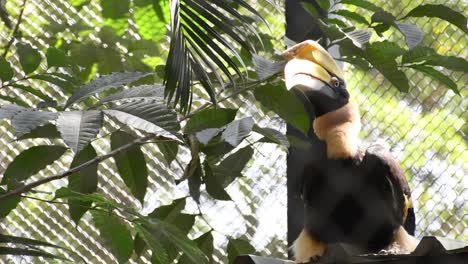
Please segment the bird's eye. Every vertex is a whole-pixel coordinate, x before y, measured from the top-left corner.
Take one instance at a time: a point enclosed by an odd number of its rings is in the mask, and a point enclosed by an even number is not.
[[[340,80],[337,78],[336,77],[332,77],[330,83],[333,87],[338,88],[340,85]]]

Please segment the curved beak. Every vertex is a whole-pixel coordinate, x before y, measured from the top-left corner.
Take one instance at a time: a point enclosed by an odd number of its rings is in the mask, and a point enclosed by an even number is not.
[[[338,95],[331,83],[333,78],[336,80],[343,80],[344,74],[330,54],[319,44],[316,41],[308,40],[301,43],[297,44],[283,52],[283,57],[288,61],[284,70],[284,77],[286,84],[287,90],[294,88],[299,90],[307,95],[309,92],[317,93],[332,98],[338,99]]]

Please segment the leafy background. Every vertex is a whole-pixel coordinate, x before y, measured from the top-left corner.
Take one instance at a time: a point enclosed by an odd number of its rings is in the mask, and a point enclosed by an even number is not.
[[[358,97],[365,124],[361,135],[370,141],[381,139],[387,142],[410,176],[417,213],[417,235],[432,234],[468,240],[467,214],[468,186],[466,175],[468,171],[467,125],[466,74],[442,70],[455,81],[462,96],[457,95],[445,86],[418,73],[406,69],[412,90],[403,95],[376,71],[366,71],[345,64],[348,88]],[[153,12],[152,0],[134,1],[133,11],[129,12],[127,1],[118,1],[117,9],[114,1],[52,1],[27,1],[18,38],[39,48],[45,55],[49,46],[59,46],[69,52],[71,59],[84,68],[73,69],[82,82],[90,80],[94,75],[126,70],[149,71],[155,67],[160,76],[158,82],[162,81],[162,69],[169,47],[165,32],[169,17],[167,13]],[[214,262],[225,263],[228,253],[259,251],[263,254],[284,257],[286,253],[286,153],[279,146],[268,144],[255,144],[252,159],[242,173],[245,177],[236,179],[226,190],[233,201],[218,201],[206,195],[201,196],[203,216],[181,217],[186,222],[196,221],[189,234],[193,239],[213,228],[217,231],[212,233],[215,247]],[[75,226],[66,208],[60,204],[44,203],[28,199],[23,201],[0,224],[0,233],[15,234],[52,242],[77,251],[88,261],[94,263],[111,263],[126,256],[114,256],[92,221],[109,221],[104,214],[85,214],[79,225]],[[184,207],[178,198],[187,196],[188,190],[186,183],[176,185],[173,178],[179,178],[191,157],[187,149],[181,149],[177,160],[168,165],[161,148],[148,144],[140,148],[149,167],[148,190],[142,206],[122,179],[112,159],[100,163],[98,191],[118,203],[138,208],[145,214],[162,205],[172,204]],[[441,54],[467,58],[467,38],[460,30],[445,21],[423,18],[408,18],[426,32],[423,42]],[[43,74],[24,81],[25,86],[43,87],[38,97],[25,96],[20,89],[0,89],[0,95],[7,99],[15,98],[18,104],[35,105],[42,100],[50,98],[62,100],[70,87],[57,76]],[[284,133],[284,125],[280,119],[260,106],[252,94],[242,94],[238,99],[222,102],[223,107],[238,108],[237,118],[252,116],[257,124],[263,127],[280,128]],[[283,11],[266,4],[256,4],[257,8],[270,24],[270,30],[260,23],[256,24],[264,43],[265,54],[272,53],[274,47],[281,50],[284,31]],[[30,140],[14,141],[14,132],[6,122],[2,120],[0,143],[0,162],[2,173],[18,154],[32,146],[55,143],[59,140]],[[371,1],[376,5],[392,11],[394,15],[404,14],[424,1]],[[38,178],[68,169],[73,157],[68,152],[63,158],[49,166],[33,178]],[[104,138],[93,143],[98,154],[105,154],[113,147]],[[23,1],[7,1],[6,7],[12,17],[17,17]],[[466,1],[430,1],[445,4],[457,10],[468,10]],[[184,212],[187,216],[198,211],[194,200],[187,199]],[[118,125],[107,119],[105,128],[97,137],[104,137]],[[21,62],[16,55],[8,57],[15,72],[21,72]],[[5,45],[10,31],[2,28],[0,32],[1,46]],[[52,186],[56,189],[66,185],[66,180],[41,187],[44,191]],[[138,259],[134,256],[130,263],[149,263],[148,254]],[[403,41],[402,35],[386,32],[391,40]],[[27,48],[13,42],[12,49],[13,54]],[[47,64],[44,59],[38,72],[47,73]],[[47,78],[56,82],[56,86],[40,80]],[[348,6],[351,11],[368,12],[352,6]],[[51,62],[59,65],[70,63],[66,60]],[[243,238],[251,241],[251,245],[234,238]],[[60,251],[66,257],[72,256],[66,251]],[[6,263],[14,259],[0,259]]]

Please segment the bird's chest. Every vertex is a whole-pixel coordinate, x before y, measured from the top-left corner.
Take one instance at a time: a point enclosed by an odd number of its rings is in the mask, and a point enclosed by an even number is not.
[[[360,163],[349,160],[347,161],[330,161],[322,162],[306,168],[304,175],[303,196],[305,207],[306,228],[324,241],[344,241],[361,243],[365,244],[374,235],[366,232],[371,229],[378,229],[382,227],[387,229],[388,210],[387,205],[380,189],[381,185],[375,181],[374,175],[370,175]]]

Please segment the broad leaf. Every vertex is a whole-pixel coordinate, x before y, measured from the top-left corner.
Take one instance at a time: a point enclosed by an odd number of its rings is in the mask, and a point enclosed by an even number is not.
[[[10,64],[6,59],[1,56],[0,57],[0,79],[3,83],[4,82],[11,80],[14,75],[14,72]]]
[[[372,35],[372,33],[367,29],[358,29],[360,30],[355,30],[350,32],[346,32],[344,33],[353,43],[356,47],[362,48],[364,47],[366,43],[368,43]]]
[[[98,168],[98,162],[85,168],[73,174],[68,177],[68,188],[73,191],[81,193],[92,193],[96,192],[98,183],[98,176],[97,172]],[[72,199],[68,201],[70,215],[73,221],[77,224],[81,218],[86,212],[90,207],[92,203],[91,201],[86,201],[74,200]],[[76,167],[90,160],[94,159],[97,155],[96,151],[91,144],[88,144],[82,151],[75,156],[70,166],[72,168]]]
[[[161,153],[163,154],[164,158],[168,165],[169,165],[174,161],[177,156],[179,145],[177,142],[172,142],[168,141],[166,142],[158,142],[157,145]]]
[[[444,56],[436,53],[436,51],[431,48],[418,46],[403,55],[402,59],[402,63],[406,64],[423,62],[423,64],[435,66],[441,66],[451,70],[457,71],[468,72],[468,61],[462,58],[453,56]]]
[[[403,54],[404,50],[395,43],[387,41],[381,42],[375,42],[367,46],[366,53],[366,59],[377,69],[382,73],[384,77],[388,80],[399,90],[406,93],[409,89],[409,81],[404,73],[400,70],[399,70],[396,62],[396,58]]]
[[[447,87],[455,92],[455,93],[460,95],[460,93],[458,90],[457,84],[453,81],[450,78],[434,68],[422,65],[412,65],[411,68],[415,69],[436,80],[447,86]]]
[[[48,67],[66,67],[71,65],[72,63],[71,58],[65,54],[65,52],[59,49],[52,47],[47,50],[47,51],[46,55]]]
[[[230,239],[227,247],[227,251],[229,264],[233,264],[236,258],[240,255],[252,254],[256,252],[255,248],[247,241],[242,239]]]
[[[103,197],[100,195],[95,193],[89,194],[82,193],[70,190],[70,189],[63,187],[55,191],[55,194],[54,199],[63,199],[74,200],[78,201],[91,202],[95,204],[96,206],[103,207],[107,209],[120,208],[124,208],[124,206],[120,203],[116,203]]]
[[[38,67],[41,62],[42,58],[40,54],[37,49],[35,49],[28,44],[19,43],[15,46],[17,46],[17,50],[20,62],[21,65],[25,74],[28,74],[34,72]]]
[[[249,135],[252,130],[254,124],[254,120],[250,117],[246,118],[245,118],[238,120],[236,120],[228,124],[225,129],[222,133],[221,137],[222,139],[230,144],[235,147],[240,144],[240,143],[243,139]]]
[[[152,257],[153,263],[170,263],[169,257],[167,252],[164,246],[158,237],[155,236],[153,232],[149,231],[145,226],[138,224],[135,225],[135,230],[136,230],[139,238],[144,241],[147,246],[151,249],[152,253]]]
[[[45,101],[49,101],[53,100],[52,98],[46,95],[40,90],[27,85],[23,85],[18,83],[11,83],[8,88],[12,88],[21,90],[29,93],[32,94]]]
[[[307,134],[310,124],[309,118],[305,110],[302,102],[292,93],[285,88],[283,84],[274,85],[270,84],[266,84],[255,89],[254,94],[255,98],[265,107],[278,115],[293,126],[300,130],[302,133]]]
[[[461,29],[466,33],[468,33],[467,24],[467,19],[463,14],[456,11],[444,5],[424,4],[423,5],[419,5],[408,13],[404,18],[409,17],[436,17],[445,20]]]
[[[59,138],[60,134],[57,129],[55,125],[49,123],[42,126],[40,126],[32,130],[28,133],[20,137],[18,137],[18,141],[19,140],[34,138]]]
[[[378,11],[380,8],[374,4],[368,1],[364,0],[344,0],[340,1],[341,4],[345,4],[357,6],[374,12]]]
[[[119,263],[124,263],[128,261],[132,254],[133,250],[133,240],[130,232],[125,225],[121,223],[118,217],[112,214],[106,212],[98,211],[92,211],[93,219],[95,225],[106,244],[117,259]]]
[[[13,127],[16,131],[16,137],[19,138],[35,129],[36,128],[44,125],[50,121],[54,120],[58,117],[58,113],[52,112],[48,112],[40,111],[33,109],[27,109],[29,110],[22,111],[17,114],[12,118],[11,123]]]
[[[11,197],[13,198],[6,199],[1,201],[0,206],[0,220],[4,218],[14,209],[15,209],[21,200],[21,198],[19,197]],[[0,195],[6,193],[6,190],[1,187],[0,188]]]
[[[266,79],[274,75],[281,73],[285,65],[285,61],[279,61],[275,62],[254,54],[252,57],[252,61],[259,79],[262,80]]]
[[[221,127],[223,128],[211,128],[205,129],[201,131],[195,133],[195,136],[199,142],[205,145],[207,145],[209,142],[223,131],[224,131],[225,127]]]
[[[3,176],[1,184],[8,184],[9,186],[13,186],[20,182],[25,180],[34,175],[44,168],[48,165],[51,164],[63,155],[67,148],[62,146],[46,145],[41,145],[39,146],[35,146],[21,152],[8,166]]]
[[[192,158],[184,173],[184,177],[188,178],[189,193],[194,200],[199,203],[200,193],[200,188],[202,183],[203,173],[203,172],[199,158],[195,159]]]
[[[144,85],[131,87],[128,89],[117,92],[100,100],[98,104],[102,104],[110,102],[129,99],[138,98],[146,98],[151,97],[155,99],[161,98],[159,99],[164,100],[164,86],[159,84],[153,85]]]
[[[169,250],[169,254],[173,254],[177,251],[183,253],[194,263],[200,264],[204,264],[208,263],[207,258],[201,250],[197,246],[194,242],[187,238],[181,230],[175,226],[165,221],[160,220],[156,218],[145,218],[142,227],[146,229],[151,236],[155,237],[163,245]],[[169,263],[167,262],[161,262],[164,263]]]
[[[70,111],[68,112],[61,112],[57,120],[57,127],[62,137],[65,142],[74,152],[74,153],[78,153],[95,138],[99,131],[102,125],[103,119],[103,115],[101,111]]]
[[[345,9],[341,9],[333,12],[335,14],[346,18],[357,22],[365,25],[369,25],[370,24],[368,20],[366,18],[355,12],[350,11]]]
[[[206,256],[208,256],[210,263],[212,263],[213,254],[214,252],[213,237],[211,233],[212,232],[208,232],[195,239],[194,241],[200,249],[204,252]],[[194,263],[190,261],[187,256],[183,255],[182,255],[178,262],[180,264],[191,264]]]
[[[135,146],[114,156],[114,158],[119,174],[133,195],[143,204],[148,184],[148,172],[144,153],[141,151],[140,146]],[[114,150],[132,141],[137,138],[123,131],[116,131],[111,136],[111,149]]]
[[[178,138],[168,131],[144,119],[137,116],[120,111],[116,110],[103,110],[105,114],[115,118],[120,122],[131,127],[150,133],[158,135],[164,137],[180,141]]]
[[[0,120],[3,119],[9,119],[13,117],[15,115],[23,111],[27,110],[27,108],[13,104],[6,104],[4,105],[0,105]]]
[[[300,2],[300,5],[301,3],[303,9],[305,10],[314,17],[318,17],[320,16],[320,12],[319,11],[312,3],[306,2]]]
[[[180,125],[177,116],[176,112],[172,109],[168,107],[166,103],[160,100],[156,99],[149,98],[147,99],[137,99],[131,100],[120,105],[113,107],[112,109],[127,113],[136,116],[162,128],[167,131],[171,132],[175,136],[180,129]]]
[[[225,180],[224,178],[225,174],[215,173],[215,172],[212,166],[207,162],[204,163],[205,178],[206,190],[210,196],[216,199],[221,200],[231,200],[231,198],[228,193],[224,190],[223,183]]]
[[[284,134],[277,130],[269,128],[264,128],[257,126],[259,125],[254,125],[253,130],[253,131],[258,133],[262,135],[268,140],[265,141],[269,142],[268,141],[286,147],[284,148],[289,148],[290,144],[287,138]]]
[[[219,128],[224,126],[233,121],[236,115],[237,111],[236,109],[220,108],[210,108],[201,111],[192,116],[187,122],[184,128],[184,132],[188,134],[203,130],[207,128]]]
[[[420,44],[423,39],[424,34],[422,30],[418,27],[414,25],[403,23],[395,22],[394,24],[404,36],[409,49],[413,49],[415,47],[419,44]]]
[[[245,167],[252,157],[254,152],[250,146],[242,148],[227,157],[218,165],[212,166],[212,172],[217,179],[222,179],[221,184],[224,189],[233,181],[238,177],[242,176],[241,172]]]
[[[185,214],[181,212],[185,207],[186,203],[186,198],[182,198],[173,201],[172,204],[158,207],[149,214],[148,217],[154,217],[172,224],[178,227],[184,234],[188,234],[194,223],[195,219],[195,215]]]
[[[134,72],[118,72],[102,76],[82,86],[76,91],[75,91],[64,106],[67,107],[74,103],[77,103],[81,101],[94,94],[102,92],[108,90],[112,88],[117,88],[122,86],[126,84],[129,84],[150,75],[152,74],[150,73]]]
[[[49,74],[35,74],[29,78],[44,81],[57,86],[64,90],[65,92],[69,94],[74,92],[77,84],[72,81],[73,78],[67,78],[72,76],[53,74],[55,75]]]

